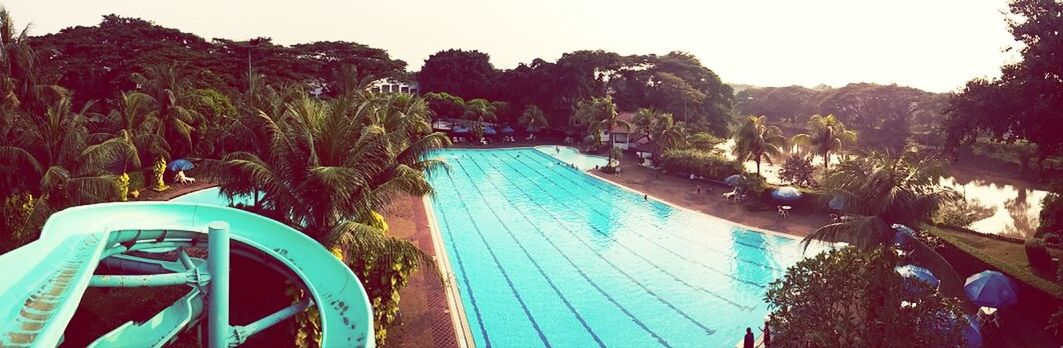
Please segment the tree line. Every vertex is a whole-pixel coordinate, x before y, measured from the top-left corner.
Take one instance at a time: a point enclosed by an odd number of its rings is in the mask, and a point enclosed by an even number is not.
[[[674,51],[664,55],[635,55],[625,56],[605,51],[577,51],[565,54],[554,63],[537,58],[530,63],[522,63],[512,69],[497,69],[490,61],[489,55],[483,52],[451,49],[438,52],[430,56],[416,75],[421,91],[438,95],[440,100],[433,108],[443,117],[459,117],[461,101],[481,99],[504,103],[498,109],[498,122],[515,123],[530,106],[543,111],[547,123],[558,129],[564,129],[576,122],[573,117],[579,101],[611,96],[618,110],[633,112],[641,108],[650,108],[671,114],[694,130],[707,132],[720,136],[727,135],[734,121],[734,99],[732,89],[692,54]]]
[[[881,85],[869,83],[852,83],[839,88],[823,86],[814,89],[798,86],[751,88],[743,89],[736,94],[736,103],[740,114],[763,115],[768,116],[783,127],[802,128],[812,115],[832,115],[861,134],[861,144],[870,147],[889,148],[897,152],[911,141],[939,147],[944,144],[939,137],[926,136],[939,129],[944,117],[947,95],[927,92],[914,88],[895,85]]]

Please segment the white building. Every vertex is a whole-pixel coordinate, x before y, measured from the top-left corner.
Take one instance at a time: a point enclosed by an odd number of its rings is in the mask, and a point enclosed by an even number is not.
[[[419,84],[415,81],[406,82],[395,79],[387,78],[389,79],[381,79],[372,82],[369,87],[371,91],[382,93],[396,93],[400,92],[402,93],[419,94]]]

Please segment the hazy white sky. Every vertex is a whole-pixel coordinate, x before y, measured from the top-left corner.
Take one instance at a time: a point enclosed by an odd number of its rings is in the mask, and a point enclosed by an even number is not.
[[[104,14],[138,17],[205,37],[240,39],[264,36],[283,44],[325,40],[353,41],[385,49],[394,57],[407,61],[415,71],[431,53],[448,48],[478,49],[489,53],[496,68],[510,68],[538,57],[553,61],[565,52],[581,49],[603,49],[623,54],[658,53],[679,50],[692,52],[727,82],[768,86],[828,84],[838,86],[851,82],[897,83],[939,92],[957,89],[972,77],[997,75],[999,66],[1011,57],[1001,51],[1014,44],[1003,20],[1007,0],[646,0],[436,0],[432,1],[202,0],[161,1],[153,0],[0,0],[21,24],[32,23],[32,34],[44,34],[74,25],[96,25]]]

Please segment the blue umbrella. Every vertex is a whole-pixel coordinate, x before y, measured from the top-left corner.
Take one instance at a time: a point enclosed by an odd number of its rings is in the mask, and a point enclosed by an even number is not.
[[[497,134],[496,128],[488,126],[490,127],[485,127],[484,132],[485,135],[493,135]]]
[[[831,209],[838,210],[842,210],[846,204],[847,200],[844,196],[840,195],[836,195],[829,201],[828,205]]]
[[[456,133],[469,133],[470,130],[468,128],[461,126],[457,126],[453,128],[453,132]]]
[[[1017,302],[1018,300],[1016,291],[1012,281],[1006,276],[999,272],[987,270],[973,275],[966,279],[965,288],[965,292],[972,303],[978,306],[989,307],[998,309],[1008,306]]]
[[[904,245],[909,241],[915,238],[915,231],[909,227],[904,225],[898,224],[893,224],[891,227],[894,229],[895,233],[893,241],[895,245]]]
[[[741,175],[736,174],[727,177],[723,180],[727,185],[732,186],[736,186],[740,183],[742,179]]]
[[[181,171],[190,170],[194,168],[194,164],[188,160],[184,159],[180,159],[170,162],[167,166],[167,168],[172,171]]]
[[[779,200],[790,201],[799,199],[803,195],[798,189],[791,186],[786,186],[775,189],[771,194],[772,197]]]
[[[966,343],[966,348],[980,348],[983,344],[983,340],[977,320],[972,315],[965,315],[966,323],[963,323],[963,333]],[[953,318],[954,322],[958,324],[960,320],[957,318]]]
[[[501,133],[507,134],[514,133],[514,129],[508,126],[505,126],[501,131]]]
[[[536,133],[540,131],[541,130],[540,127],[536,126],[528,126],[526,129],[526,131],[532,133]]]
[[[903,277],[906,278],[921,281],[936,288],[940,283],[940,282],[932,272],[925,268],[913,265],[896,266],[895,271]]]

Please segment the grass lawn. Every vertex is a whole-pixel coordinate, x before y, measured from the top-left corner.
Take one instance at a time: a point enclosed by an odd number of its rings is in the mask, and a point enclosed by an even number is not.
[[[1061,289],[1055,282],[1055,272],[1032,269],[1028,262],[1024,245],[1020,243],[1005,241],[975,234],[951,229],[926,226],[929,231],[965,252],[1000,270],[1021,281],[1059,298]],[[1049,249],[1052,256],[1063,258],[1063,251],[1056,249]]]
[[[1059,307],[1060,287],[1054,282],[1055,276],[1054,271],[1044,271],[1031,269],[1028,263],[1023,243],[1001,240],[964,231],[930,226],[923,227],[953,246],[950,251],[942,251],[953,256],[946,256],[962,278],[989,268],[996,268],[1019,282],[1019,304],[1003,309],[999,312],[1003,323],[1002,327],[996,328],[989,325],[982,328],[986,347],[1056,347],[1063,343],[1059,338],[1046,328],[1049,316]],[[1050,249],[1053,257],[1063,257],[1063,251]]]

